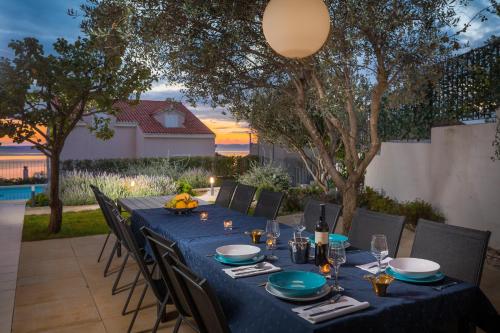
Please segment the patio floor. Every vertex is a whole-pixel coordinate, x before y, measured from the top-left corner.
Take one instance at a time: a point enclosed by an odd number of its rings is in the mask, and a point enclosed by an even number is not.
[[[102,273],[106,262],[96,263],[98,252],[105,236],[96,236],[22,243],[16,294],[13,327],[13,333],[40,332],[60,333],[65,332],[77,333],[82,332],[126,332],[131,316],[121,316],[121,310],[128,293],[124,292],[111,296],[111,288],[114,281],[114,275],[104,278]],[[500,270],[486,264],[481,287],[496,307],[500,310],[500,289],[497,284],[500,279]],[[152,306],[140,312],[134,328],[134,332],[148,331],[154,324],[156,307]],[[408,256],[414,233],[405,230],[401,244],[400,256]],[[134,265],[129,264],[121,281],[127,282],[131,281],[136,272]],[[161,332],[172,332],[174,319],[161,325]],[[148,293],[146,304],[154,304],[152,294]],[[193,332],[186,325],[180,332]],[[174,306],[168,306],[167,311],[172,312]],[[137,291],[132,304],[137,302]],[[174,318],[175,312],[168,316]],[[115,261],[115,268],[120,262]]]

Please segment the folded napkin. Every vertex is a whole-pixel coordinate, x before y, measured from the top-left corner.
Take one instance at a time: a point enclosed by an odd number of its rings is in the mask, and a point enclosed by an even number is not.
[[[273,265],[272,263],[264,262],[265,265],[259,269],[255,268],[255,265],[241,266],[236,267],[232,268],[223,269],[224,272],[230,276],[235,279],[245,277],[253,276],[263,274],[267,274],[272,272],[276,272],[281,270],[281,268]]]
[[[373,262],[361,265],[357,265],[356,267],[369,272],[372,274],[376,274],[378,271],[378,266],[376,261],[374,262]],[[382,272],[385,268],[383,267],[388,265],[387,264],[394,258],[388,257],[387,257],[381,261],[382,268]]]
[[[308,310],[304,310],[309,308],[315,304],[293,308],[292,311],[296,312],[302,318],[314,324],[327,320],[332,319],[351,313],[368,308],[371,305],[367,302],[360,302],[350,297],[346,296],[342,296],[338,301],[332,304],[321,305]]]

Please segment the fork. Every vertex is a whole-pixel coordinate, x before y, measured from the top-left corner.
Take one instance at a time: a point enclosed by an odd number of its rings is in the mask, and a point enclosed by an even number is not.
[[[448,283],[433,287],[433,289],[438,290],[436,291],[441,291],[447,288],[455,285],[459,283],[455,281]]]
[[[340,299],[342,295],[341,294],[337,294],[333,296],[328,300],[321,302],[305,308],[301,311],[307,311],[315,308],[318,307],[330,304],[334,304],[335,303]]]

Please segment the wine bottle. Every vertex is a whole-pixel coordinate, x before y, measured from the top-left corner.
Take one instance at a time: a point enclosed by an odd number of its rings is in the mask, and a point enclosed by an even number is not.
[[[325,220],[325,205],[320,203],[321,213],[320,218],[316,225],[315,230],[315,266],[322,266],[328,263],[328,255],[329,233],[329,227]]]

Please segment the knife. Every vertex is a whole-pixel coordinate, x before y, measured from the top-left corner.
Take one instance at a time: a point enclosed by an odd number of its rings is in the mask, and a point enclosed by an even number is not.
[[[250,270],[244,271],[242,271],[235,273],[235,276],[250,274],[256,272],[260,272],[272,269],[272,267],[268,266],[265,267],[261,269],[257,269],[249,271]]]
[[[340,298],[342,296],[341,294],[337,294],[328,300],[313,305],[305,308],[301,311],[307,311],[312,309],[318,307],[329,304],[333,304],[337,302]]]
[[[453,282],[449,282],[451,283],[444,284],[437,286],[436,286],[432,288],[438,291],[442,291],[442,290],[455,285],[459,283],[455,281]]]
[[[353,307],[354,305],[352,304],[350,305],[348,305],[334,308],[334,309],[327,310],[312,314],[309,315],[309,317],[313,317],[324,314],[337,311],[338,310],[346,308]]]

